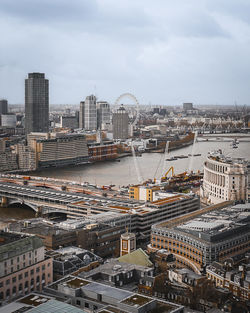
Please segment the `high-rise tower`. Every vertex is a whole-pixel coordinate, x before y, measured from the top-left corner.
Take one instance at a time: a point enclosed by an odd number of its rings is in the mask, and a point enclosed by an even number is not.
[[[25,80],[25,129],[26,135],[32,132],[49,132],[49,83],[48,79],[45,79],[45,73],[28,73],[28,79]]]
[[[1,99],[0,102],[0,114],[7,114],[8,112],[8,101],[5,99]]]
[[[110,123],[110,106],[108,102],[104,101],[101,101],[97,102],[97,125],[98,129],[103,129],[103,126]]]
[[[129,121],[128,114],[122,104],[121,106],[117,111],[116,113],[113,113],[113,138],[116,139],[127,139],[129,134],[128,135],[128,131]]]
[[[93,95],[89,95],[91,96],[87,96],[84,103],[84,128],[87,130],[96,130],[97,128],[97,112],[96,101],[96,97]]]

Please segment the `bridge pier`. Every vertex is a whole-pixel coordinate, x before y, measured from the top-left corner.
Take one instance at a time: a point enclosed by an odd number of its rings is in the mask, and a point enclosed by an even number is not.
[[[4,196],[2,196],[1,199],[1,207],[7,207],[8,205],[8,198]]]
[[[35,215],[37,217],[41,217],[42,215],[43,208],[39,206],[37,207],[37,211]]]

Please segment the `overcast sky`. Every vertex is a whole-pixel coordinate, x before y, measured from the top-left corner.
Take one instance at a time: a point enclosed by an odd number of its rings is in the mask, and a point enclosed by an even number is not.
[[[250,0],[39,0],[0,0],[0,98],[7,98],[10,103],[24,103],[24,80],[29,72],[44,72],[50,83],[50,104],[76,104],[92,93],[97,94],[99,100],[106,100],[113,103],[120,94],[127,92],[133,93],[142,104],[178,105],[184,102],[193,102],[197,104],[232,104],[236,101],[240,104],[250,104]]]

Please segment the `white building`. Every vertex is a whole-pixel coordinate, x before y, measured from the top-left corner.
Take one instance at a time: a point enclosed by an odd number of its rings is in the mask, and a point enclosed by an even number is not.
[[[89,95],[91,96],[87,96],[84,103],[84,128],[87,130],[96,130],[97,128],[97,112],[96,101],[96,97],[93,95]]]
[[[10,113],[8,114],[2,114],[1,117],[1,126],[6,127],[16,127],[16,121],[17,123],[16,115],[14,114],[10,114]]]
[[[97,127],[100,129],[106,129],[106,125],[108,124],[109,126],[111,119],[110,106],[108,102],[104,101],[101,101],[97,102]]]
[[[214,204],[225,201],[245,201],[247,198],[248,176],[247,175],[247,161],[241,158],[232,158],[226,157],[222,155],[221,151],[215,151],[208,156],[204,164],[204,171],[203,186],[201,186],[201,196],[204,202]]]

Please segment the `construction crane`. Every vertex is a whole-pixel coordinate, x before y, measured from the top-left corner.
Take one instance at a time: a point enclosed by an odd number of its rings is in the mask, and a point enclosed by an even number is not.
[[[171,170],[171,177],[175,176],[174,175],[174,170],[173,166],[171,166],[161,179],[163,181],[167,180],[168,177],[167,176]]]
[[[140,172],[138,164],[136,155],[134,147],[133,141],[131,141],[131,149],[133,157],[134,163],[135,168],[139,184],[140,183],[142,183],[144,179],[143,178]]]
[[[199,132],[195,131],[195,134],[193,143],[191,156],[189,164],[189,173],[191,173],[193,169],[193,158],[195,150],[195,144],[197,140],[198,133]]]

